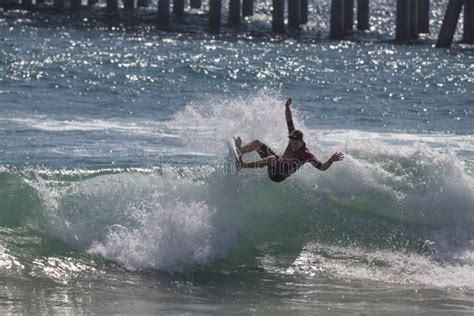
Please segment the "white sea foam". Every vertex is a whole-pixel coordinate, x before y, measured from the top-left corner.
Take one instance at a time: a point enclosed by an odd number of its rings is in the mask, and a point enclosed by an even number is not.
[[[426,286],[432,286],[441,288],[474,289],[474,250],[466,250],[456,255],[451,263],[440,262],[429,256],[408,252],[404,253],[386,250],[370,250],[357,247],[345,247],[324,245],[315,243],[308,245],[294,262],[285,272],[291,274],[298,273],[307,274],[311,276],[322,274],[345,280],[360,280],[408,285],[421,287]]]
[[[39,178],[33,183],[43,202],[46,224],[53,234],[76,247],[87,250],[93,254],[99,254],[119,262],[129,269],[144,269],[153,268],[168,271],[178,271],[197,264],[205,264],[224,254],[234,242],[238,227],[238,222],[226,220],[223,214],[217,215],[215,207],[207,205],[202,199],[205,194],[206,187],[190,179],[182,178],[183,170],[168,169],[164,175],[158,177],[156,173],[127,172],[119,174],[107,174],[61,186],[56,182],[48,182]]]
[[[116,224],[109,227],[107,235],[104,241],[94,241],[89,249],[90,253],[99,254],[105,257],[114,259],[130,269],[142,269],[153,268],[168,271],[177,271],[196,264],[205,264],[217,257],[215,246],[216,231],[213,225],[213,218],[216,211],[211,209],[203,202],[192,202],[188,203],[177,201],[162,205],[158,196],[151,196],[140,206],[133,205],[126,211],[130,213],[130,222],[122,224]]]

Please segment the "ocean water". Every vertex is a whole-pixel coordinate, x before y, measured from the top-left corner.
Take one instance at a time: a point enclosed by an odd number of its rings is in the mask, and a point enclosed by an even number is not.
[[[302,30],[290,30],[290,36],[273,37],[269,34],[268,3],[259,2],[256,15],[237,30],[224,26],[220,35],[205,34],[206,16],[200,11],[164,27],[150,22],[150,10],[138,13],[144,25],[132,25],[128,16],[107,21],[97,12],[86,11],[77,16],[63,17],[47,12],[0,11],[0,313],[46,313],[291,314],[474,313],[474,57],[472,48],[456,44],[451,50],[433,49],[446,1],[433,1],[431,34],[412,46],[393,45],[394,3],[373,0],[372,31],[355,34],[349,41],[328,41],[327,5],[311,1],[311,23]],[[246,141],[259,138],[280,153],[287,142],[283,103],[288,95],[294,98],[295,125],[303,131],[309,148],[323,161],[336,151],[345,151],[346,159],[323,173],[306,165],[283,183],[271,183],[263,170],[247,170],[234,177],[226,170],[227,139],[238,134]]]

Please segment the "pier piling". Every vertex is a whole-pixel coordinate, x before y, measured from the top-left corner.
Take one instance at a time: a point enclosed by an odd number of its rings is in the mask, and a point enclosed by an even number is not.
[[[184,15],[185,11],[185,0],[173,0],[173,12],[175,15],[180,16]]]
[[[190,3],[191,8],[194,9],[200,9],[202,5],[202,0],[191,0]],[[209,5],[210,7],[210,4]]]
[[[410,39],[418,39],[418,0],[409,0],[410,2],[410,32],[409,30],[410,35]]]
[[[31,9],[33,7],[33,3],[32,0],[22,0],[22,2],[21,3],[23,8],[26,9]]]
[[[453,38],[464,2],[464,0],[449,0],[447,8],[442,24],[438,38],[437,42],[436,47],[441,48],[449,48],[452,44]],[[467,1],[473,1],[469,0]]]
[[[165,20],[169,19],[170,15],[170,0],[158,0],[158,15],[159,19]]]
[[[241,0],[229,0],[229,22],[231,25],[235,25],[240,23],[241,15]]]
[[[53,5],[54,8],[59,10],[63,10],[65,8],[65,4],[64,0],[54,0]]]
[[[221,16],[222,4],[222,0],[209,0],[209,28],[210,32],[214,32],[215,33],[219,31],[221,24]]]
[[[369,0],[358,0],[357,3],[357,29],[360,30],[368,30],[370,29],[369,20]]]
[[[277,33],[285,33],[284,18],[285,1],[283,0],[272,0],[273,7],[272,14],[272,32]]]
[[[330,39],[342,39],[344,36],[344,19],[345,15],[344,12],[344,8],[345,0],[331,0],[331,6],[330,11],[331,9],[330,20]]]
[[[78,11],[81,9],[82,1],[80,0],[71,0],[70,3],[70,7],[71,11],[77,12]]]
[[[288,26],[291,27],[297,27],[300,25],[301,5],[301,0],[288,0]]]
[[[429,32],[430,11],[430,0],[418,0],[418,33],[428,34]]]
[[[134,11],[135,7],[134,6],[134,0],[123,0],[124,11],[129,13]]]
[[[243,0],[242,7],[242,14],[244,17],[249,16],[253,16],[254,12],[254,0]]]
[[[107,0],[106,4],[107,6],[107,12],[110,13],[116,13],[118,10],[118,1],[116,0]]]
[[[309,9],[309,5],[308,0],[300,0],[301,4],[300,5],[301,9],[300,14],[300,24],[307,24],[308,22]]]
[[[148,5],[148,0],[137,0],[137,8],[146,7],[148,7],[149,3]]]
[[[349,33],[353,31],[354,15],[354,0],[345,0],[344,7],[344,29],[345,33]]]
[[[463,42],[469,44],[474,44],[474,1],[470,0],[465,0],[464,7],[464,25],[463,38]]]
[[[399,43],[405,43],[409,41],[410,37],[410,12],[411,0],[397,0],[396,15],[396,36],[395,40]]]

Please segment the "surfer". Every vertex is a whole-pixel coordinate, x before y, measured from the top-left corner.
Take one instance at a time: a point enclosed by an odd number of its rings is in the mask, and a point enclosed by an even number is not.
[[[240,168],[259,168],[268,167],[268,174],[270,179],[275,182],[281,182],[298,170],[304,163],[310,163],[316,168],[322,171],[329,169],[333,162],[343,161],[345,155],[341,152],[336,152],[324,163],[320,162],[308,149],[303,139],[303,133],[295,128],[293,121],[290,107],[292,99],[288,98],[285,104],[285,113],[289,136],[289,143],[283,155],[279,156],[269,147],[260,141],[255,140],[242,147],[242,140],[239,136],[234,140],[239,153]],[[261,159],[253,162],[243,162],[242,155],[256,150]]]

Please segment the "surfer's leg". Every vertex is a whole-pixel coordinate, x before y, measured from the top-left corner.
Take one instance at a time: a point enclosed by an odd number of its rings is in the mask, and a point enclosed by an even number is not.
[[[241,141],[240,137],[236,139],[236,146],[240,151],[241,154],[245,154],[259,149],[264,144],[258,140],[255,140],[251,142],[244,146],[239,146],[241,143]],[[239,141],[240,139],[240,143],[239,145]]]
[[[244,168],[260,168],[273,165],[274,163],[275,165],[278,160],[278,157],[276,156],[269,156],[260,160],[255,161],[246,163],[245,162],[241,162],[241,167]]]

